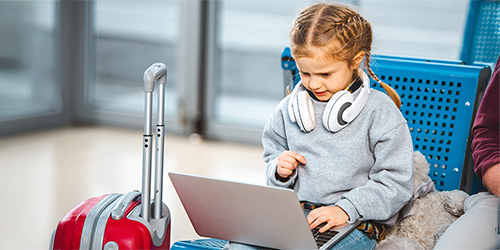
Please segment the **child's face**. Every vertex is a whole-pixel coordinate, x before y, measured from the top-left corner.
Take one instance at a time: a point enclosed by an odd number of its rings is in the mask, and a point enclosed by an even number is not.
[[[346,88],[352,81],[353,71],[358,65],[349,66],[346,62],[342,61],[329,60],[316,57],[302,57],[297,59],[296,60],[297,66],[300,72],[301,79],[304,86],[306,88],[315,94],[316,98],[321,101],[327,101],[337,92]]]

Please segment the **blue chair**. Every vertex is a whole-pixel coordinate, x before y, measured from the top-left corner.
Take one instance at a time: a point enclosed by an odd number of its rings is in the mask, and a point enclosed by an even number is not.
[[[467,64],[471,64],[474,62],[494,63],[500,53],[500,1],[484,0],[471,0],[464,34],[462,51],[460,59]]]
[[[381,80],[392,86],[400,95],[402,102],[401,111],[406,119],[413,139],[414,149],[424,154],[431,165],[430,176],[435,183],[437,189],[443,191],[448,190],[461,189],[469,193],[477,192],[480,187],[472,182],[474,174],[470,148],[472,137],[470,133],[479,104],[491,74],[491,69],[489,65],[476,63],[471,65],[465,65],[455,61],[433,61],[417,59],[374,56],[372,68]],[[381,89],[376,82],[372,80],[372,88]]]

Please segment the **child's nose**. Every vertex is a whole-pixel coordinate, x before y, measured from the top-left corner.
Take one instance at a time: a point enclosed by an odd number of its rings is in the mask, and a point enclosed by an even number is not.
[[[311,77],[309,84],[310,89],[319,89],[321,87],[322,83],[321,79],[317,77]]]

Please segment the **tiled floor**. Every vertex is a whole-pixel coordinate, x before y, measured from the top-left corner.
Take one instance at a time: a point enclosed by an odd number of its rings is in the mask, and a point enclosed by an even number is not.
[[[75,205],[87,198],[113,192],[124,193],[141,188],[142,146],[142,131],[100,127],[77,127],[59,129],[9,137],[0,139],[0,186],[3,191],[0,212],[0,249],[48,249],[52,232],[61,218]],[[199,238],[194,231],[166,174],[171,171],[202,175],[242,181],[253,183],[264,184],[264,163],[262,159],[262,147],[258,146],[223,142],[203,141],[197,144],[189,141],[187,137],[166,135],[165,147],[164,202],[169,206],[172,217],[172,226],[171,243],[179,240]]]

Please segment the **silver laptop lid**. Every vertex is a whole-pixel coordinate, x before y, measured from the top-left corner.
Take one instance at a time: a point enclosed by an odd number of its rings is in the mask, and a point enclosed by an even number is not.
[[[296,195],[293,190],[217,179],[206,177],[175,173],[168,174],[195,230],[201,236],[255,245],[265,246],[280,249],[317,249],[316,244],[310,230],[302,209]]]

